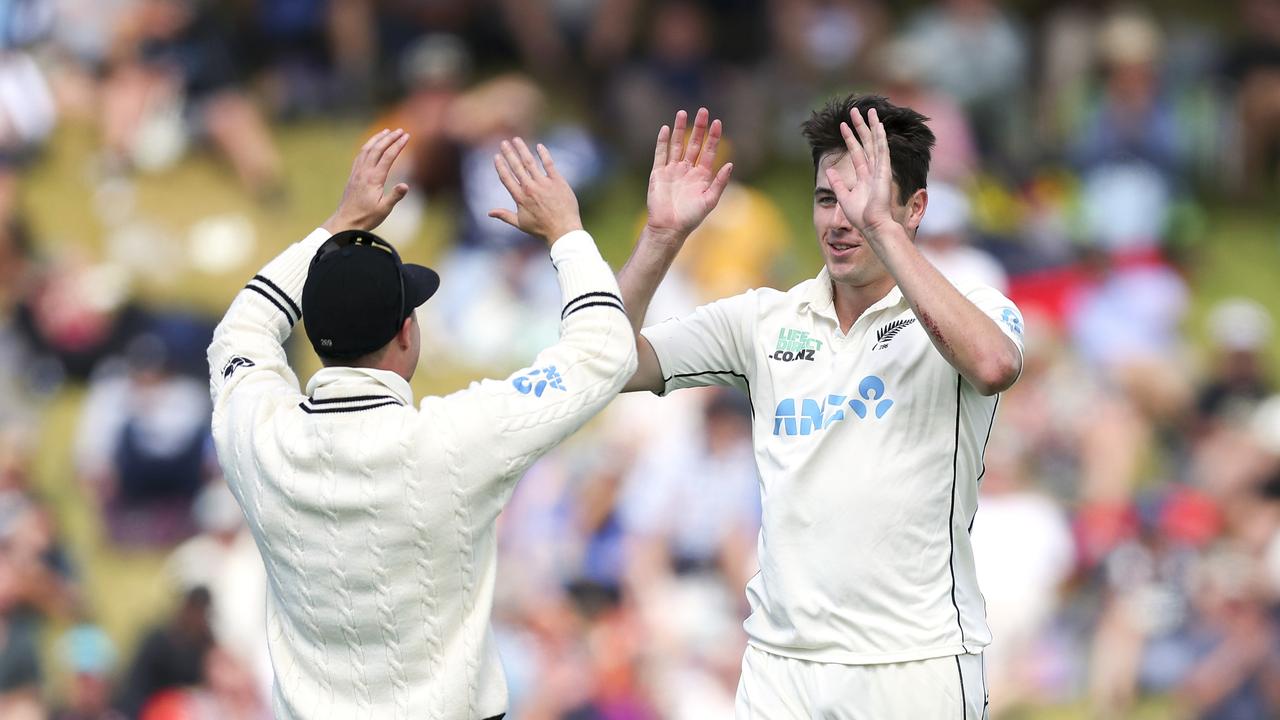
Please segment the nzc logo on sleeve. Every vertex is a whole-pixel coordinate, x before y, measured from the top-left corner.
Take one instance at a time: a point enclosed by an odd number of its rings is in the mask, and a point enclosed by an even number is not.
[[[530,370],[526,374],[515,377],[511,381],[515,389],[522,394],[532,394],[540,398],[548,387],[563,391],[565,390],[562,376],[552,364],[544,368]]]

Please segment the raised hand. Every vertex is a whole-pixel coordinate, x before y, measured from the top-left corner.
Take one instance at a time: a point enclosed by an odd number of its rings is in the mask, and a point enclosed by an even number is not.
[[[543,238],[549,245],[568,232],[582,229],[577,198],[567,182],[557,171],[551,155],[545,146],[538,144],[537,151],[542,163],[541,169],[523,139],[517,137],[512,141],[502,141],[500,153],[494,156],[494,164],[502,183],[517,204],[516,212],[505,209],[492,209],[488,214],[525,232]]]
[[[398,202],[405,197],[409,188],[405,183],[396,184],[389,193],[385,192],[385,186],[392,166],[409,140],[409,135],[402,129],[393,130],[384,129],[370,138],[362,147],[355,159],[338,207],[322,226],[332,232],[350,229],[372,230],[383,222]]]
[[[721,122],[717,119],[708,124],[709,113],[706,108],[699,108],[688,143],[683,142],[688,114],[682,110],[677,113],[673,128],[664,125],[658,133],[653,164],[647,191],[648,229],[655,234],[681,240],[696,228],[716,206],[730,178],[732,163],[725,164],[718,172],[713,172],[712,165],[721,134]]]
[[[848,186],[834,168],[827,168],[826,174],[843,212],[855,229],[869,238],[889,223],[896,222],[891,213],[892,171],[886,134],[875,109],[869,109],[868,118],[865,122],[856,107],[849,113],[857,132],[857,139],[847,123],[841,123],[841,133],[853,166],[855,178],[852,188]]]

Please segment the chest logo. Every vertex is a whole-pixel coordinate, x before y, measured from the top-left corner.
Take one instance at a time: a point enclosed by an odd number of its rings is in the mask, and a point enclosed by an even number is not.
[[[894,404],[893,400],[886,398],[885,382],[879,376],[869,375],[861,380],[857,389],[857,395],[851,398],[845,395],[830,394],[823,399],[803,398],[787,398],[778,403],[775,413],[773,435],[778,436],[810,435],[826,429],[832,425],[846,419],[846,408],[860,419],[872,418],[878,420],[884,417]]]
[[[809,332],[790,328],[781,328],[774,353],[769,356],[771,359],[785,361],[814,360],[816,352],[821,349],[823,343],[810,337]]]
[[[875,344],[872,350],[878,350],[887,348],[891,340],[903,329],[916,322],[916,318],[909,318],[895,321],[889,323],[877,330]]]

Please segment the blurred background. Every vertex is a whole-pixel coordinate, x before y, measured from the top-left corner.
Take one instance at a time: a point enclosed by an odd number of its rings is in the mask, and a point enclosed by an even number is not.
[[[443,290],[420,311],[425,335],[416,393],[445,393],[482,374],[504,377],[557,335],[559,294],[543,247],[484,214],[509,201],[490,168],[495,142],[514,133],[546,143],[579,193],[586,223],[615,267],[625,259],[640,226],[654,134],[676,111],[705,105],[724,120],[735,180],[658,293],[651,321],[753,286],[790,287],[821,267],[810,219],[812,167],[798,124],[832,93],[873,90],[928,114],[938,139],[919,244],[946,273],[1003,288],[1025,311],[1028,348],[1022,380],[1004,396],[988,450],[973,543],[995,641],[985,654],[994,718],[1280,718],[1280,346],[1280,0],[1150,2],[930,0],[0,0],[0,719],[266,718],[270,678],[263,626],[264,571],[211,451],[205,348],[218,317],[258,266],[320,223],[335,205],[356,148],[374,129],[406,127],[413,139],[394,172],[414,189],[380,231],[409,258],[441,269]],[[729,718],[743,646],[744,582],[754,573],[759,504],[746,399],[719,391],[684,391],[666,399],[626,396],[526,475],[503,518],[496,618],[516,719]],[[307,343],[294,337],[290,352],[303,380],[319,367]]]

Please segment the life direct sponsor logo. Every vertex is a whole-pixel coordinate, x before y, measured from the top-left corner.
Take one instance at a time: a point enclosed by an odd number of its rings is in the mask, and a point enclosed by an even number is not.
[[[541,397],[548,387],[562,391],[566,391],[563,382],[563,378],[554,365],[550,365],[544,368],[533,369],[512,379],[512,383],[515,389],[522,394],[532,394],[536,397]]]
[[[809,332],[790,328],[781,328],[778,337],[777,345],[773,354],[769,355],[771,359],[785,361],[814,360],[816,352],[821,349],[823,343],[810,337]]]
[[[836,394],[827,395],[825,400],[808,398],[787,398],[778,403],[775,413],[773,435],[778,436],[806,436],[826,429],[832,425],[846,419],[846,410],[851,411],[857,418],[879,420],[894,406],[894,401],[885,397],[886,390],[884,381],[878,376],[868,375],[859,382],[856,397]]]

